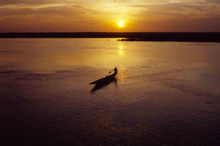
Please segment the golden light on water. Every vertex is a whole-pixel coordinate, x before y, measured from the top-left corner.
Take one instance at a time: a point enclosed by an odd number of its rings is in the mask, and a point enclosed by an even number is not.
[[[123,46],[121,43],[119,46],[119,55],[122,55],[120,56],[124,55],[124,51]]]

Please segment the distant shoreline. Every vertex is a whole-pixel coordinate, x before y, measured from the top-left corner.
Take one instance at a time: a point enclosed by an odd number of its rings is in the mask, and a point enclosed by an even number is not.
[[[121,32],[71,32],[67,33],[61,32],[49,32],[19,33],[11,32],[13,33],[0,33],[0,38],[122,38],[124,39],[119,39],[119,41],[172,41],[193,42],[220,42],[220,32],[125,32],[119,33]]]

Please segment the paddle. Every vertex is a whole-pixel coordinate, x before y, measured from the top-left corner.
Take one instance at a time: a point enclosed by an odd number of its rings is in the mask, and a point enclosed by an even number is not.
[[[115,71],[115,69],[114,69],[111,71],[109,71],[109,74],[113,71]],[[117,68],[116,69],[117,71]]]
[[[115,71],[113,70],[108,72],[110,73],[109,74],[113,71]]]

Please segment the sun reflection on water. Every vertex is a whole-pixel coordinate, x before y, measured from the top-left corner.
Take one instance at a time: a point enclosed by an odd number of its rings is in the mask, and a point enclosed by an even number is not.
[[[119,55],[123,56],[124,54],[124,48],[123,44],[119,44]]]

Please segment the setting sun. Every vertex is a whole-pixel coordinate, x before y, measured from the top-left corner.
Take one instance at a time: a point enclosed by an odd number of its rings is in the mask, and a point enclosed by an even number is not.
[[[124,25],[124,23],[123,22],[119,22],[118,25],[119,27],[123,27]]]

